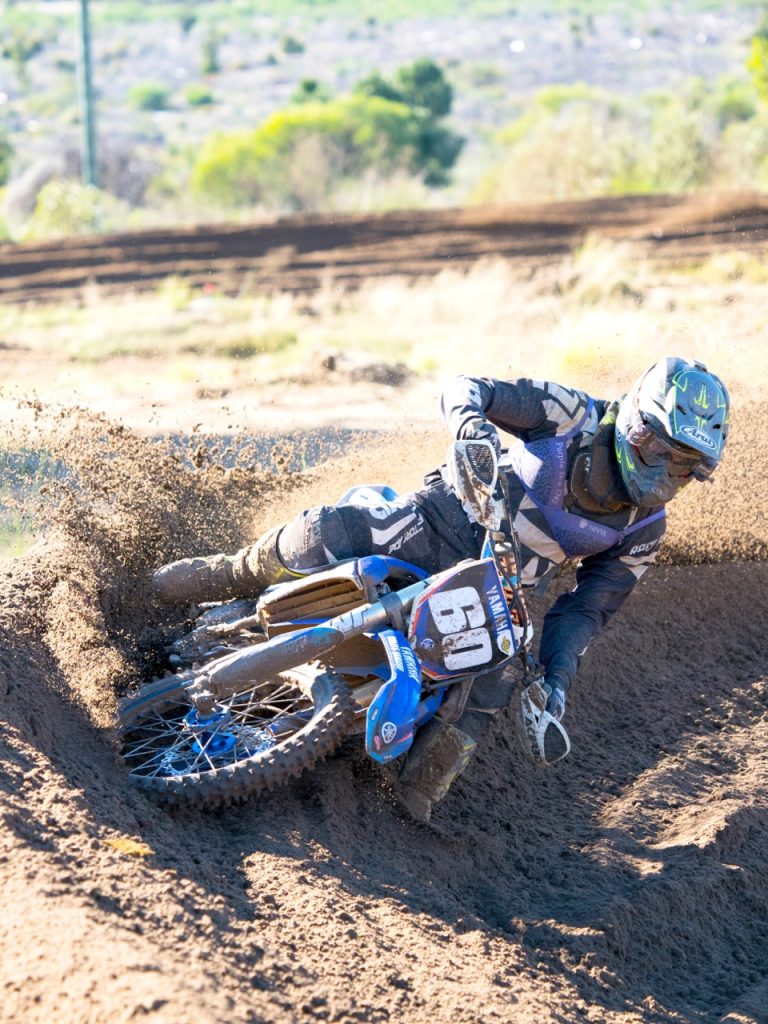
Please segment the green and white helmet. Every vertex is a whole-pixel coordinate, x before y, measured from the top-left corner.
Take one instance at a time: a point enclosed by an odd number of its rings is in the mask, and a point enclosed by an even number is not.
[[[620,403],[616,421],[615,452],[623,482],[633,503],[644,508],[666,504],[690,479],[707,480],[718,465],[727,439],[729,415],[729,395],[723,383],[701,363],[671,356],[655,364],[639,378]]]

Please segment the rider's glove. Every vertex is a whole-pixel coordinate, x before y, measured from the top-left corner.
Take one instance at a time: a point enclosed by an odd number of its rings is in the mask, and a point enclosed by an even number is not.
[[[543,684],[543,688],[547,694],[546,711],[559,721],[561,721],[565,713],[566,699],[566,695],[564,690],[558,686],[550,683],[545,680]]]
[[[462,440],[487,440],[491,442],[498,456],[501,449],[501,442],[496,428],[485,418],[478,416],[465,423],[462,429]]]
[[[570,741],[566,731],[560,721],[565,709],[565,693],[561,688],[543,679],[537,679],[521,692],[521,716],[519,720],[522,738],[529,753],[534,762],[540,765],[551,765],[567,755],[570,750]]]

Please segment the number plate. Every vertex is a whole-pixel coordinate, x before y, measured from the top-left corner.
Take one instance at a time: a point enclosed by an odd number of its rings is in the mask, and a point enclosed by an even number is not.
[[[486,671],[505,662],[517,652],[517,645],[505,596],[493,561],[490,557],[436,576],[434,583],[415,600],[409,627],[409,641],[421,663],[424,673],[435,680],[460,675],[471,675]]]

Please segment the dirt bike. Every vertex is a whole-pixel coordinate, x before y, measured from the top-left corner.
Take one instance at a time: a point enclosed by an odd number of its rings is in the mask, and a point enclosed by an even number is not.
[[[191,632],[172,645],[170,661],[175,671],[142,687],[122,704],[119,715],[120,755],[132,782],[165,805],[212,806],[234,802],[289,780],[333,752],[349,734],[362,733],[367,754],[382,766],[406,753],[419,729],[436,714],[465,699],[473,678],[520,659],[523,677],[522,712],[527,739],[542,761],[553,762],[569,752],[566,730],[545,710],[546,694],[537,679],[539,670],[530,652],[533,629],[521,588],[519,545],[507,510],[508,504],[493,444],[481,440],[456,442],[449,451],[449,473],[456,492],[487,533],[481,556],[434,575],[391,556],[373,555],[355,559],[266,590],[258,599],[232,601],[204,609]],[[382,500],[365,488],[356,488],[346,501]]]

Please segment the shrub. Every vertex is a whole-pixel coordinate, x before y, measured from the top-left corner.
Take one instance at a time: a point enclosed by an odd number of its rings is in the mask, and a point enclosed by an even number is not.
[[[276,113],[253,132],[214,136],[206,142],[192,169],[192,190],[226,207],[263,203],[297,209],[317,209],[350,183],[364,176],[378,180],[401,171],[420,176],[428,186],[444,185],[465,141],[441,123],[451,106],[453,91],[440,68],[430,60],[421,60],[399,70],[394,85],[375,72],[360,82],[351,95],[329,100],[324,86],[315,79],[303,79],[293,97],[293,107]]]
[[[367,167],[374,167],[385,172],[413,162],[419,150],[421,127],[420,119],[406,106],[378,98],[357,95],[324,103],[307,103],[275,113],[254,132],[217,135],[206,141],[193,168],[191,182],[194,190],[228,207],[263,202],[303,209],[315,207],[340,180],[359,176]]]
[[[15,72],[20,83],[26,86],[29,77],[27,63],[44,49],[47,41],[46,35],[18,24],[6,33],[5,40],[0,47],[0,55],[12,62]]]
[[[0,186],[0,242],[8,241],[12,238],[10,229],[3,214],[4,200],[4,189]]]
[[[14,151],[13,146],[5,137],[0,135],[0,187],[6,184],[10,175]]]
[[[327,86],[312,77],[302,79],[291,97],[291,102],[297,104],[309,102],[325,102],[331,99],[331,93]]]
[[[582,197],[604,194],[683,192],[698,188],[715,179],[722,161],[721,96],[734,97],[729,116],[736,116],[735,93],[714,94],[707,83],[693,79],[674,95],[660,92],[625,100],[583,85],[550,87],[541,91],[523,114],[496,137],[506,154],[481,182],[475,198],[485,201],[508,201]],[[750,122],[735,121],[731,127]]]
[[[290,35],[288,35],[282,38],[282,49],[287,54],[297,54],[305,52],[305,44],[295,37]]]
[[[719,88],[715,98],[715,110],[720,126],[724,127],[733,122],[746,121],[753,117],[757,111],[757,96],[753,84],[743,78],[728,78],[719,82]]]
[[[143,82],[132,87],[129,93],[129,100],[136,109],[144,111],[158,111],[168,109],[170,97],[170,90],[165,84],[157,82]]]
[[[108,215],[116,215],[119,205],[114,198],[92,186],[73,181],[53,180],[44,185],[38,194],[33,214],[23,228],[22,240],[51,239],[91,233],[109,226],[106,222]]]
[[[754,117],[744,121],[733,121],[725,127],[717,148],[714,175],[714,183],[719,186],[749,189],[759,188],[768,189],[768,111],[763,111]]]
[[[184,97],[188,105],[194,107],[209,105],[214,103],[214,98],[212,90],[206,85],[202,83],[192,83],[185,88]]]
[[[682,101],[675,99],[655,113],[652,123],[648,160],[651,191],[677,193],[691,190],[705,184],[710,170],[710,150],[705,121],[701,114],[688,108]]]
[[[621,139],[617,135],[609,147],[606,138],[608,127],[604,113],[581,103],[565,116],[551,114],[544,109],[529,111],[499,137],[506,150],[506,155],[486,175],[478,187],[476,198],[485,201],[515,202],[541,198],[552,199],[579,197],[611,192],[614,179],[636,178],[631,138]],[[645,191],[640,181],[636,179],[634,191]]]

